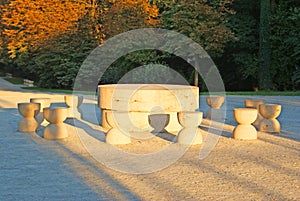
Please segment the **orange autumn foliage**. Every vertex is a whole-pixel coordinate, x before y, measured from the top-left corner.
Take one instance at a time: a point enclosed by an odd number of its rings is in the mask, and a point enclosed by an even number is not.
[[[158,7],[154,4],[150,4],[148,0],[110,0],[111,6],[104,11],[103,24],[104,30],[107,37],[111,37],[124,32],[134,29],[150,27],[154,27],[160,23],[160,20],[158,19],[159,11]]]
[[[3,50],[4,44],[5,39],[4,38],[3,32],[4,28],[2,24],[0,23],[0,55],[2,51],[1,50]],[[0,19],[2,18],[3,12],[2,6],[6,3],[7,3],[6,0],[2,0],[2,1],[0,0]]]
[[[85,0],[49,0],[51,1],[43,0],[10,0],[8,4],[1,5],[2,14],[1,19],[2,24],[4,27],[3,35],[6,37],[8,50],[11,57],[15,57],[18,52],[23,52],[34,46],[62,33],[69,31],[75,30],[79,20],[86,14],[86,9],[87,5]]]

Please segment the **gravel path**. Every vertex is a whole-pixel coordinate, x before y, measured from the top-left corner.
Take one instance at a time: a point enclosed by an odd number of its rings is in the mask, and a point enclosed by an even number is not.
[[[238,141],[230,138],[234,123],[231,111],[233,107],[243,107],[243,99],[248,98],[258,99],[262,97],[232,96],[227,97],[227,114],[226,125],[217,145],[205,159],[199,160],[199,153],[201,146],[193,146],[177,161],[164,169],[148,174],[127,174],[110,169],[106,165],[95,160],[83,144],[80,137],[85,136],[90,136],[95,130],[83,124],[80,132],[73,126],[72,121],[68,121],[68,129],[70,137],[61,141],[51,141],[42,139],[43,127],[36,133],[22,133],[17,131],[17,123],[21,118],[16,107],[17,102],[29,101],[29,97],[51,97],[53,101],[58,103],[63,101],[63,95],[55,95],[30,92],[3,91],[10,89],[0,83],[0,139],[0,200],[92,200],[247,200],[300,200],[300,144],[299,140],[300,126],[300,102],[299,97],[263,97],[268,103],[279,103],[283,105],[282,115],[278,118],[282,124],[283,132],[278,135],[259,133],[259,139],[252,141]],[[147,141],[135,140],[129,145],[117,146],[121,150],[132,153],[152,153],[170,145],[171,141],[155,136]],[[99,138],[93,146],[100,150],[108,146],[103,141],[104,133],[97,131]],[[206,112],[207,108],[204,103],[204,97],[200,96],[201,110]],[[130,167],[132,161],[126,161]],[[204,136],[208,133],[203,132]]]
[[[21,88],[21,85],[15,85],[7,81],[1,77],[0,78],[0,90],[16,91],[23,91],[25,90]]]
[[[282,105],[282,110],[280,115],[277,119],[281,122],[281,132],[279,136],[300,141],[300,96],[231,96],[226,96],[226,105],[223,106],[223,108],[226,107],[226,124],[233,125],[237,125],[233,117],[233,108],[244,107],[244,99],[263,99],[266,103],[271,104],[278,104]],[[208,110],[208,107],[205,100],[205,96],[200,96],[200,110],[204,112]]]

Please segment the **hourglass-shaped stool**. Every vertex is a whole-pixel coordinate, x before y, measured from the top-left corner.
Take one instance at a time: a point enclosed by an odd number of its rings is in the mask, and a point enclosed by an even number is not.
[[[170,114],[150,114],[148,117],[150,126],[153,128],[152,132],[155,133],[166,132],[165,127],[169,124],[170,120]]]
[[[64,99],[66,104],[69,108],[68,109],[67,118],[81,118],[81,114],[79,110],[79,106],[83,103],[83,96],[66,95],[65,94]]]
[[[203,140],[202,137],[201,131],[198,127],[200,124],[202,120],[203,114],[202,112],[198,112],[194,111],[196,112],[179,112],[178,115],[178,119],[179,123],[183,126],[182,130],[178,133],[177,142],[180,144],[188,145],[192,145],[201,144]]]
[[[259,110],[261,114],[264,119],[261,120],[259,128],[259,131],[266,132],[270,132],[279,133],[281,129],[280,123],[276,118],[280,115],[281,111],[281,105],[275,104],[264,104],[259,106]]]
[[[107,132],[106,137],[106,142],[110,144],[127,144],[131,143],[131,140],[130,133],[126,127],[125,127],[122,129],[120,125],[122,125],[127,124],[125,123],[131,120],[128,118],[128,114],[120,112],[112,111],[107,111],[106,114],[106,120],[110,127],[110,130]]]
[[[260,123],[263,118],[260,113],[259,110],[259,105],[266,103],[265,102],[265,100],[253,100],[247,99],[243,102],[245,103],[245,107],[248,108],[253,108],[258,110],[258,112],[257,119],[251,124],[253,125],[257,128],[259,128]]]
[[[107,112],[111,111],[109,110],[102,109],[101,112],[101,121],[100,125],[106,130],[112,129],[111,128],[109,124],[108,124],[106,116],[107,116]]]
[[[252,124],[256,119],[257,117],[257,110],[252,108],[237,108],[233,109],[234,118],[238,124],[235,128],[233,132],[233,137],[234,139],[247,140],[252,140],[257,139],[257,132],[255,128]]]
[[[47,123],[47,122],[48,121],[44,120],[43,109],[49,107],[50,107],[51,101],[51,99],[49,98],[31,98],[30,101],[32,103],[40,103],[40,111],[39,113],[35,118],[39,124],[39,125]]]
[[[39,113],[40,109],[40,104],[38,103],[18,103],[18,110],[19,112],[24,118],[20,120],[18,126],[18,130],[21,132],[35,132],[39,125],[35,118],[34,117]]]
[[[68,108],[62,107],[58,107],[56,108],[44,108],[43,112],[44,114],[45,119],[50,123],[44,130],[44,138],[47,139],[63,139],[69,136],[68,135],[66,124],[63,122],[66,120],[67,116],[67,112]]]
[[[206,101],[208,105],[210,108],[207,112],[206,114],[206,118],[211,120],[212,119],[218,120],[223,120],[225,117],[224,112],[219,108],[221,108],[223,104],[225,99],[224,96],[207,96],[206,99]]]

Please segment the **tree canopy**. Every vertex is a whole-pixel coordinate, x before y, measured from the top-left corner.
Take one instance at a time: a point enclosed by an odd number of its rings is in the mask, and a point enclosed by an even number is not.
[[[102,25],[103,23],[103,29],[106,34],[106,38],[112,37],[118,34],[134,29],[152,27],[154,27],[158,25],[160,21],[158,19],[159,10],[156,5],[151,4],[146,0],[110,0],[109,3],[104,11],[103,16]]]
[[[215,1],[201,0],[197,1],[189,0],[178,0],[173,3],[169,1],[168,5],[164,0],[165,5],[161,14],[164,24],[164,28],[177,31],[189,37],[201,45],[207,51],[212,52],[223,52],[224,44],[230,40],[233,39],[234,35],[230,29],[225,26],[228,21],[228,15],[235,13],[230,6],[233,0],[223,0]]]
[[[41,0],[37,1],[23,0],[10,0],[8,4],[4,4],[2,7],[3,12],[1,21],[4,26],[4,31],[3,33],[8,41],[7,48],[12,58],[16,56],[17,52],[26,52],[30,46],[34,46],[56,36],[71,30],[76,31],[78,22],[86,13],[86,2],[83,0],[79,0],[73,1],[69,0],[63,1],[57,0],[45,1]]]
[[[259,83],[268,76],[273,89],[284,90],[299,89],[300,41],[300,3],[296,0],[261,0],[263,6],[254,1],[242,0],[201,0],[197,1],[189,0],[68,0],[61,1],[55,0],[48,1],[42,0],[31,1],[27,0],[0,0],[0,46],[1,62],[8,64],[5,70],[13,73],[20,72],[23,76],[33,79],[42,87],[61,88],[72,88],[74,79],[81,64],[85,58],[97,45],[101,45],[104,41],[118,34],[134,29],[150,27],[173,30],[183,34],[197,42],[212,56],[220,71],[227,89],[232,90],[249,90],[260,85],[260,89],[267,89]],[[182,74],[191,83],[193,82],[192,71],[188,63],[173,55],[157,51],[150,51],[146,50],[125,55],[117,61],[106,71],[103,82],[117,82],[122,75],[133,68],[149,63],[161,64],[171,67]],[[261,37],[261,43],[268,41],[268,48],[259,50],[259,41]],[[268,62],[269,70],[262,66],[262,62]],[[267,14],[264,5],[269,5]],[[263,27],[269,27],[267,33]],[[269,60],[261,56],[268,55]]]

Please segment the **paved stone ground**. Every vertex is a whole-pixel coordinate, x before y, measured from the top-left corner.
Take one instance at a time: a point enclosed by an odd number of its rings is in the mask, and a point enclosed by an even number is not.
[[[29,97],[35,97],[42,96],[35,92],[31,93],[0,78],[0,201],[21,200],[31,201],[42,200],[75,200],[116,200],[115,196],[104,188],[97,187],[97,191],[75,172],[64,160],[66,158],[71,158],[77,161],[76,166],[84,168],[82,171],[93,171],[94,175],[97,175],[97,179],[102,179],[104,184],[116,190],[122,200],[139,200],[134,196],[128,190],[108,175],[88,162],[67,151],[56,141],[48,141],[41,138],[34,133],[24,133],[18,132],[18,123],[21,117],[16,107],[16,102],[20,102],[29,101]],[[55,97],[54,100],[63,101],[63,96],[59,97]],[[55,150],[63,150],[65,158]]]
[[[79,197],[88,197],[96,199],[99,198],[78,178],[72,176],[72,172],[61,160],[54,152],[47,152],[42,144],[35,143],[35,142],[31,135],[17,132],[17,123],[20,118],[16,109],[1,109],[0,118],[1,125],[0,128],[1,137],[0,142],[0,151],[1,155],[0,172],[1,183],[0,192],[0,200],[62,200],[66,199],[71,200],[75,200]]]
[[[287,138],[296,140],[300,142],[300,96],[231,96],[226,96],[226,103],[223,107],[226,111],[226,119],[225,124],[236,125],[236,123],[233,117],[233,108],[245,107],[244,102],[245,99],[263,99],[269,104],[282,104],[282,111],[280,115],[277,119],[281,122],[281,131],[280,136]],[[208,109],[208,107],[205,101],[205,96],[200,96],[200,110],[205,113]]]
[[[15,85],[9,82],[8,82],[1,77],[0,78],[0,90],[4,90],[15,91],[24,91],[21,87],[20,85]]]
[[[83,158],[79,157],[75,154],[70,152],[56,141],[47,141],[34,134],[17,132],[17,123],[21,118],[16,107],[1,108],[1,102],[4,99],[2,90],[10,90],[17,91],[21,89],[11,85],[0,79],[0,200],[85,200],[141,200],[141,198],[133,193],[109,174],[104,171]],[[269,103],[276,103],[284,105],[280,118],[283,131],[280,136],[298,141],[300,141],[300,97],[276,97],[272,96],[268,97],[236,96],[228,96],[226,99],[226,106],[227,116],[226,123],[235,125],[232,115],[232,107],[244,107],[243,102],[246,98],[258,99],[263,98]],[[200,100],[201,104],[200,111],[205,111],[209,108],[204,103],[206,98],[201,96]],[[103,185],[96,189],[93,185],[93,180],[101,180]],[[95,178],[90,178],[86,181],[84,175],[86,171],[92,172]],[[71,168],[70,163],[66,163],[66,160],[70,160],[77,168]],[[55,151],[50,150],[60,150],[61,154]],[[26,96],[26,94],[20,94],[20,96]]]

